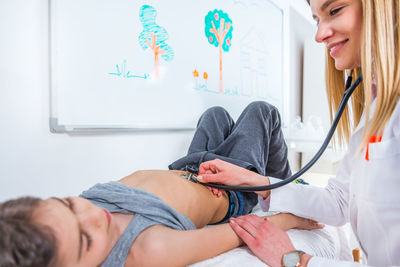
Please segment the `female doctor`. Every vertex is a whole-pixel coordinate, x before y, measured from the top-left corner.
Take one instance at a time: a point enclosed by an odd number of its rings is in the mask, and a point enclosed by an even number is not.
[[[400,104],[399,100],[400,86],[400,45],[399,0],[308,0],[318,28],[315,38],[317,42],[325,43],[327,50],[326,81],[328,98],[331,114],[336,111],[344,88],[345,70],[354,70],[357,76],[362,70],[364,81],[352,96],[352,122],[348,109],[344,114],[338,128],[338,140],[348,142],[348,151],[341,163],[336,177],[329,180],[326,188],[291,183],[287,185],[269,192],[258,192],[261,206],[265,209],[289,212],[302,217],[307,217],[327,224],[339,226],[349,221],[370,266],[400,266],[400,174],[399,170],[400,158]],[[360,263],[341,262],[320,258],[296,252],[287,235],[269,222],[253,215],[248,215],[231,220],[231,225],[234,230],[258,257],[270,266],[360,266]],[[262,176],[219,160],[204,162],[200,167],[201,181],[234,185],[258,186],[277,182],[275,178]]]

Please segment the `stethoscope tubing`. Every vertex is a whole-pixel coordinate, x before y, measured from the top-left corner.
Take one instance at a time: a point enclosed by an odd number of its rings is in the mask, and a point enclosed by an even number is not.
[[[209,183],[202,183],[203,185],[225,190],[230,190],[235,191],[246,192],[265,191],[275,189],[285,185],[293,181],[298,178],[311,168],[321,156],[326,149],[335,131],[344,110],[349,99],[351,95],[363,79],[362,74],[360,74],[355,81],[351,85],[352,79],[350,75],[346,81],[346,88],[333,121],[332,125],[323,143],[318,151],[310,161],[301,169],[296,173],[289,177],[284,179],[281,181],[273,184],[262,186],[230,186],[221,184]]]

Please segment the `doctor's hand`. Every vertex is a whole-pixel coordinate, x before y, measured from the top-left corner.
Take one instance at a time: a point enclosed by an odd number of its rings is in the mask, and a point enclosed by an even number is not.
[[[282,266],[282,258],[284,254],[295,249],[288,236],[284,231],[275,226],[272,222],[265,218],[261,218],[255,215],[248,215],[235,218],[230,218],[230,225],[236,233],[248,246],[255,255],[269,266],[274,267],[278,267]],[[311,256],[307,255],[302,255],[302,266],[306,266]]]
[[[260,186],[269,185],[270,183],[268,178],[257,173],[235,165],[218,159],[205,162],[200,165],[197,180],[203,183],[212,183],[229,185],[234,186]],[[266,190],[261,192],[255,192],[265,198],[270,194]],[[215,188],[211,188],[214,194],[218,195],[222,194],[221,190]]]

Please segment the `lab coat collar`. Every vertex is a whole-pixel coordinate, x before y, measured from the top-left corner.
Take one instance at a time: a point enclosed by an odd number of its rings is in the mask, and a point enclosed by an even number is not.
[[[366,117],[365,111],[364,111],[361,118],[359,123],[356,128],[353,134],[355,134],[359,131],[364,128],[365,124],[365,115]],[[369,121],[370,121],[372,117],[371,115],[374,113],[376,105],[376,99],[374,99],[371,104],[370,109],[370,116]]]
[[[385,127],[386,128],[391,130],[385,130],[383,134],[383,139],[395,137],[393,136],[400,136],[400,124],[398,120],[398,115],[395,115],[400,113],[400,100],[398,100],[397,104],[390,119]],[[360,120],[360,122],[356,128],[353,134],[354,135],[360,132],[360,130],[364,129],[366,123],[365,122],[365,112],[364,112]],[[370,116],[369,120],[371,120],[373,115],[376,108],[376,101],[375,98],[371,104],[370,112]]]

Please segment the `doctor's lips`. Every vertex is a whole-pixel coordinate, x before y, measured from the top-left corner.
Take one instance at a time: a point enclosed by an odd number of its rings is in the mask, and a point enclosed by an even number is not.
[[[332,43],[327,45],[327,49],[331,50],[330,51],[330,54],[332,57],[336,55],[338,52],[344,45],[349,39],[345,39],[344,41]]]

